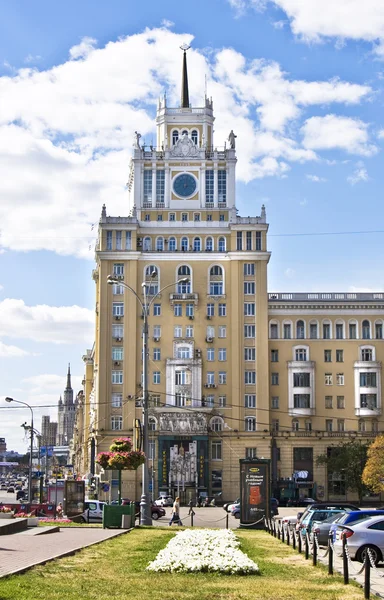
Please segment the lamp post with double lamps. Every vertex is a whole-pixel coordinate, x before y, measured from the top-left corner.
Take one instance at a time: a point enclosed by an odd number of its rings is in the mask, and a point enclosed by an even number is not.
[[[141,284],[142,289],[143,301],[133,288],[113,275],[109,275],[107,278],[109,285],[117,284],[132,292],[138,301],[141,307],[143,320],[143,383],[142,389],[143,393],[142,415],[143,423],[143,451],[145,455],[145,461],[142,472],[142,494],[140,504],[140,525],[152,525],[152,521],[149,500],[149,465],[148,467],[149,453],[148,418],[148,319],[150,308],[156,298],[166,289],[175,285],[189,283],[189,277],[185,277],[175,281],[165,286],[152,296],[149,302],[147,302],[149,284],[145,281]],[[156,272],[150,275],[155,276]]]
[[[29,470],[28,485],[28,502],[32,504],[32,478],[33,456],[33,447],[34,425],[33,410],[31,406],[27,403],[22,401],[16,400],[10,397],[5,397],[5,401],[9,403],[14,402],[25,406],[29,408],[31,412],[31,418],[30,437],[31,435],[30,444]]]

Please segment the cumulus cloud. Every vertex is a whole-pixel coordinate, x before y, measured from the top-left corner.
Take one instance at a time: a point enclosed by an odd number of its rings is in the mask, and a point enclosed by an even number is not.
[[[315,183],[320,183],[328,181],[325,178],[317,176],[318,175],[308,174],[307,173],[306,178],[310,181],[311,181]]]
[[[0,358],[16,358],[23,357],[29,354],[29,353],[18,347],[10,345],[7,345],[0,341]]]
[[[354,185],[360,182],[367,182],[369,179],[368,173],[363,163],[362,162],[358,162],[354,171],[353,174],[348,177],[347,180],[351,185]]]
[[[130,211],[126,184],[134,130],[138,130],[148,145],[155,138],[154,121],[157,98],[166,88],[169,106],[179,106],[181,54],[175,51],[183,42],[191,43],[191,34],[174,34],[165,22],[162,28],[146,30],[99,47],[93,38],[86,38],[69,50],[69,61],[46,70],[24,68],[0,79],[1,112],[0,117],[0,216],[2,231],[0,252],[9,249],[23,251],[45,249],[64,255],[73,255],[92,260],[95,233],[90,226],[98,220],[102,204],[106,203],[108,214],[126,214]],[[222,148],[231,128],[238,136],[238,179],[245,182],[258,178],[285,175],[293,163],[319,160],[317,148],[303,144],[298,133],[304,111],[328,104],[358,104],[371,95],[370,87],[337,80],[325,81],[292,80],[277,62],[260,59],[249,60],[233,49],[225,48],[208,56],[192,47],[188,54],[191,100],[194,106],[201,106],[204,95],[204,75],[207,74],[208,91],[215,101],[215,145]],[[254,7],[262,8],[262,3],[254,2]],[[22,212],[24,217],[22,221],[17,217]]]
[[[5,299],[0,304],[0,336],[16,339],[27,339],[39,342],[50,342],[55,344],[90,343],[94,334],[94,312],[78,306],[56,307],[44,305],[26,306],[23,300],[13,299]]]
[[[358,154],[368,156],[374,154],[377,150],[375,146],[369,143],[368,125],[361,120],[329,114],[324,117],[312,117],[305,122],[302,128],[303,140],[304,147],[314,150],[328,150],[338,148],[352,154]]]

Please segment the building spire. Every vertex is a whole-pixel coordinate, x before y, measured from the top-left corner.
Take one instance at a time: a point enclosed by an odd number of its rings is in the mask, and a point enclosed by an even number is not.
[[[181,108],[189,108],[189,94],[188,83],[187,62],[186,53],[190,46],[184,43],[180,48],[183,52],[183,59],[182,76],[181,99]]]
[[[68,364],[67,381],[66,389],[71,389],[71,379],[70,364]]]

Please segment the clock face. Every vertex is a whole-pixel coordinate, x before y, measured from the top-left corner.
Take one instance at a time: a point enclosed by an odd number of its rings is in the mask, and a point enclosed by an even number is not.
[[[191,175],[187,173],[184,173],[177,176],[174,181],[173,185],[173,189],[175,193],[179,196],[184,198],[192,196],[196,192],[197,184],[195,178]]]

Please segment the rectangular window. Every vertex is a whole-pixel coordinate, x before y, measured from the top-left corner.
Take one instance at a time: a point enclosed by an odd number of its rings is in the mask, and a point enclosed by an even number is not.
[[[256,381],[256,372],[254,371],[245,371],[244,374],[244,383],[247,385],[255,385]]]
[[[377,382],[376,373],[374,372],[361,372],[360,375],[360,386],[363,387],[375,387],[377,386]]]
[[[221,361],[226,361],[227,359],[227,349],[225,348],[219,348],[218,353],[218,360]]]
[[[360,394],[360,407],[362,408],[366,408],[372,410],[377,408],[377,395],[375,394]]]
[[[245,420],[245,431],[256,431],[256,421],[255,417],[246,417]]]
[[[362,349],[361,352],[361,360],[363,361],[367,361],[369,362],[373,360],[373,354],[372,349],[368,349],[370,348],[366,349]]]
[[[333,396],[325,396],[325,408],[328,409],[332,409],[333,400]]]
[[[236,245],[236,249],[237,251],[241,251],[242,249],[242,232],[240,231],[237,232]]]
[[[225,317],[226,315],[226,303],[219,303],[219,309],[218,313],[220,317]]]
[[[336,324],[336,339],[343,339],[344,337],[344,328],[343,324]]]
[[[259,231],[257,231],[256,234],[256,248],[255,246],[256,251],[261,251],[262,249],[262,233]]]
[[[310,407],[310,395],[308,394],[294,394],[294,408],[301,409],[309,409]]]
[[[255,283],[253,282],[244,282],[244,294],[247,295],[254,295],[255,293]]]
[[[214,348],[207,348],[207,361],[214,361],[215,359],[215,352]]]
[[[199,222],[200,220],[200,213],[194,213],[194,222]]]
[[[279,385],[279,373],[275,373],[277,372],[271,374],[271,385]]]
[[[176,303],[178,304],[174,304],[174,316],[180,317],[181,315],[182,317],[182,304]]]
[[[344,432],[345,430],[345,423],[344,419],[338,419],[337,422],[337,431],[340,432]]]
[[[383,327],[381,323],[376,323],[375,326],[375,335],[376,339],[383,339]]]
[[[122,231],[117,231],[115,232],[116,238],[116,250],[122,250]]]
[[[112,231],[107,231],[107,238],[106,249],[108,250],[112,250]]]
[[[190,303],[187,303],[186,306],[186,316],[189,317],[193,317],[194,315],[194,304]]]
[[[251,361],[255,361],[255,355],[256,351],[255,348],[251,347],[248,347],[244,348],[244,360],[248,362]]]
[[[254,394],[245,394],[244,399],[244,404],[245,408],[256,408],[256,395]]]
[[[164,203],[165,180],[165,170],[157,170],[156,173],[156,201],[160,203]]]
[[[214,395],[209,395],[205,397],[205,400],[203,400],[203,406],[211,408],[215,407],[214,406],[214,402],[215,398]]]
[[[157,216],[157,220],[158,222],[163,221],[163,216],[162,214],[158,214]]]
[[[111,402],[111,406],[114,408],[118,408],[122,407],[122,393],[112,393]]]
[[[127,250],[131,250],[132,248],[132,240],[131,231],[126,231],[125,249]]]
[[[271,362],[279,362],[279,357],[278,350],[276,349],[272,349],[271,352]]]
[[[218,329],[218,337],[221,338],[226,338],[226,326],[219,326]]]
[[[176,221],[176,217],[175,213],[169,213],[169,221],[174,222]]]
[[[218,399],[219,407],[221,408],[225,408],[226,406],[226,395],[220,395]]]
[[[120,361],[123,360],[123,348],[122,346],[118,346],[116,347],[112,347],[112,360],[116,361]]]
[[[112,373],[112,384],[122,384],[123,382],[123,371],[119,370],[113,370]]]
[[[209,223],[210,222],[212,221],[212,214],[207,214],[206,219]]]
[[[159,348],[154,348],[153,351],[153,359],[154,361],[158,361],[161,360],[161,349]]]
[[[122,416],[113,415],[111,418],[111,430],[117,431],[122,429],[122,424],[123,420]]]
[[[218,378],[218,383],[222,385],[225,385],[227,382],[227,372],[225,371],[219,371]]]
[[[157,303],[153,305],[153,316],[161,316],[161,304]]]
[[[253,458],[257,458],[257,448],[253,447],[249,448],[246,448],[245,451],[245,458],[251,459]]]
[[[270,325],[270,338],[273,339],[278,339],[278,325],[274,323],[273,323],[271,324]]]
[[[355,323],[350,323],[349,326],[349,338],[352,339],[357,339],[357,328]]]
[[[336,349],[336,362],[344,362],[344,359],[343,350],[339,349]]]
[[[330,386],[328,385],[333,385],[333,381],[332,374],[328,373],[326,373],[325,376],[325,385]]]
[[[278,432],[279,430],[279,420],[277,419],[272,419],[271,423],[272,427],[272,431],[274,432]]]
[[[332,352],[329,348],[328,350],[324,350],[324,362],[328,362],[326,363],[332,362]]]
[[[330,339],[330,324],[325,324],[327,323],[323,324],[323,339]]]
[[[283,329],[283,335],[284,339],[291,339],[291,324],[284,324]]]
[[[113,275],[116,276],[124,276],[124,264],[122,263],[115,263],[113,266]]]
[[[304,348],[299,348],[295,350],[295,360],[301,362],[306,362],[307,360],[307,350]]]
[[[206,331],[206,339],[210,341],[212,341],[215,336],[215,328],[212,326],[207,326]]]
[[[118,284],[113,284],[112,288],[113,292],[113,295],[122,295],[124,292],[124,288],[122,285]]]
[[[337,408],[340,409],[345,409],[345,397],[343,396],[337,396]]]
[[[160,384],[161,377],[160,372],[161,371],[154,371],[153,374],[153,384]]]
[[[182,213],[181,218],[182,222],[187,222],[188,220],[188,213]]]
[[[186,327],[186,338],[193,338],[194,336],[194,330],[193,326],[190,325]]]
[[[174,329],[174,338],[181,338],[182,336],[182,327],[180,326],[175,326]]]
[[[225,215],[223,214],[219,214],[219,220],[220,222],[224,222],[225,220]]]
[[[116,340],[121,341],[123,338],[123,326],[121,325],[112,325],[112,337]]]
[[[206,170],[205,175],[205,199],[206,203],[213,203],[214,201],[214,171],[212,170]]]
[[[327,432],[332,432],[333,430],[333,420],[331,419],[327,419],[325,422],[325,428]]]
[[[213,372],[207,372],[207,384],[210,385],[214,385],[215,383],[215,373]]]
[[[317,323],[311,323],[310,326],[310,339],[317,339],[318,335],[318,328]]]
[[[226,203],[227,195],[227,187],[226,170],[220,169],[218,171],[218,201],[221,203]]]
[[[244,303],[244,315],[247,316],[255,316],[255,303]]]
[[[207,316],[212,317],[214,316],[215,303],[208,303],[207,306]]]
[[[144,202],[151,202],[152,200],[152,170],[150,169],[146,169],[143,173],[144,180],[143,185],[143,198]]]
[[[153,335],[154,339],[160,339],[161,335],[161,326],[159,325],[155,325],[153,328]]]
[[[293,386],[296,387],[310,387],[310,373],[302,372],[304,373],[293,373]]]
[[[344,374],[342,373],[337,373],[336,376],[336,385],[344,385]]]
[[[244,337],[247,338],[255,338],[255,325],[244,325]]]
[[[251,251],[252,249],[252,233],[251,231],[247,231],[246,234],[246,250]]]
[[[255,274],[255,264],[253,263],[244,263],[243,268],[244,276],[254,276]]]
[[[220,440],[212,440],[211,445],[211,456],[212,460],[222,460],[222,441]]]
[[[274,409],[278,409],[279,407],[279,397],[277,396],[273,396],[271,400],[271,408]]]

